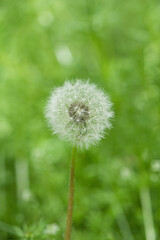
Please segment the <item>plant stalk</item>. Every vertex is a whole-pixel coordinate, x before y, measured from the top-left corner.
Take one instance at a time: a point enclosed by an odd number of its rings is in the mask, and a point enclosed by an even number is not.
[[[146,240],[155,240],[156,238],[156,234],[154,225],[153,216],[152,208],[151,203],[151,199],[149,189],[150,188],[146,187],[140,189],[140,196],[142,208],[143,217],[144,221],[144,226],[146,238]]]
[[[75,168],[76,154],[77,150],[76,146],[73,146],[72,155],[70,170],[70,179],[69,190],[68,205],[67,216],[66,227],[65,236],[65,240],[70,240],[71,238],[72,221],[73,212],[74,202],[74,184]]]

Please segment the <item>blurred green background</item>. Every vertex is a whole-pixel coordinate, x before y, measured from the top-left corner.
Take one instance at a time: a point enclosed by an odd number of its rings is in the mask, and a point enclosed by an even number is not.
[[[53,88],[63,85],[65,80],[77,78],[90,79],[108,92],[114,104],[115,117],[113,123],[113,127],[109,134],[100,144],[85,151],[79,151],[77,159],[74,222],[73,226],[72,239],[77,240],[155,240],[160,238],[160,106],[160,2],[156,0],[116,0],[83,0],[79,1],[67,0],[30,0],[26,1],[10,0],[0,0],[0,7],[0,240],[31,240],[52,239],[59,240],[63,239],[66,216],[67,204],[69,169],[72,146],[68,143],[59,140],[57,136],[53,136],[46,123],[43,112],[48,97]]]

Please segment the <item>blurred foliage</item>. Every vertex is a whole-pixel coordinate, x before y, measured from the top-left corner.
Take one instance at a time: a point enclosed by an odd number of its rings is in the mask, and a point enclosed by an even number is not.
[[[68,0],[31,0],[25,1],[11,0],[0,0],[0,151],[0,240],[16,239],[29,240],[54,239],[58,240],[63,239],[67,205],[69,168],[71,151],[71,145],[60,140],[49,131],[44,117],[43,110],[51,90],[55,87],[62,85],[66,79],[81,78],[89,78],[109,93],[114,104],[115,117],[112,129],[107,137],[98,145],[87,151],[79,151],[76,170],[76,183],[73,239],[95,240],[99,239],[112,240],[153,240],[160,238],[160,191],[160,111],[159,107],[160,93],[160,2],[156,0],[130,0],[107,0],[78,1]],[[55,235],[52,227],[50,234],[44,230],[51,224],[56,224],[59,229]]]

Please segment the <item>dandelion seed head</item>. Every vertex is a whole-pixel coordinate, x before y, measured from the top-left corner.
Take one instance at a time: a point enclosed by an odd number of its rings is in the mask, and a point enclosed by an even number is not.
[[[48,119],[49,124],[52,129],[54,134],[58,134],[61,138],[72,142],[81,148],[84,147],[88,148],[90,145],[95,144],[104,137],[105,130],[111,128],[111,121],[110,121],[113,116],[113,112],[111,109],[112,104],[109,99],[108,95],[107,95],[101,90],[96,87],[96,85],[92,84],[88,81],[77,80],[72,82],[66,81],[64,85],[55,89],[52,93],[48,101],[45,111],[46,118]]]

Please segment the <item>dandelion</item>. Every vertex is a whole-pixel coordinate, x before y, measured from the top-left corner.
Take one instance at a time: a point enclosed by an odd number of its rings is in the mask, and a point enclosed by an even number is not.
[[[82,148],[84,147],[88,148],[90,145],[95,144],[102,138],[104,137],[105,130],[111,128],[110,120],[114,114],[111,110],[112,105],[110,101],[108,96],[104,94],[104,92],[98,89],[95,85],[88,82],[84,82],[80,80],[76,80],[78,81],[72,83],[68,82],[65,82],[64,86],[58,88],[54,90],[48,102],[46,109],[46,116],[53,131],[53,133],[58,134],[61,138],[72,142],[73,144]]]
[[[68,208],[65,237],[65,240],[70,240],[71,236],[72,217],[73,213],[74,189],[74,177],[75,161],[76,157],[77,147],[83,148],[87,148],[91,145],[94,145],[104,137],[105,131],[106,129],[110,129],[111,125],[111,118],[113,117],[113,113],[111,109],[112,104],[109,99],[108,95],[107,95],[101,90],[96,87],[96,85],[92,84],[88,81],[77,80],[74,82],[65,82],[64,86],[57,88],[52,92],[51,96],[48,101],[47,106],[45,110],[46,117],[52,130],[54,134],[58,134],[61,138],[66,140],[72,142],[73,146],[71,165],[70,178]]]

